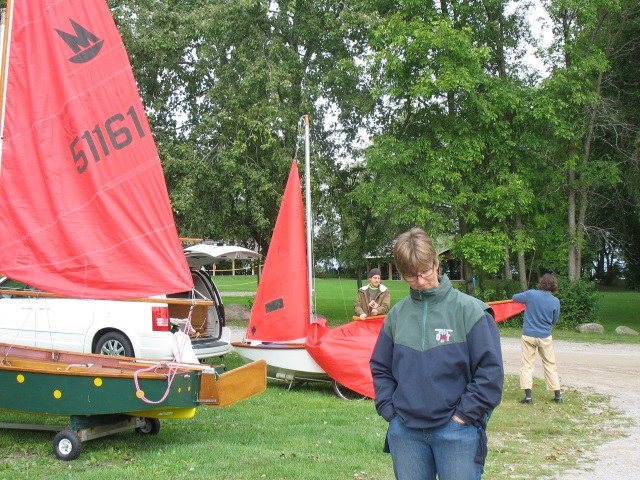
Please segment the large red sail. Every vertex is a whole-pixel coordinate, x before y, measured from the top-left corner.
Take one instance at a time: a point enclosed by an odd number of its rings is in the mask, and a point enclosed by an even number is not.
[[[141,297],[190,290],[192,282],[177,234],[159,157],[143,108],[125,49],[105,1],[67,0],[20,0],[14,2],[10,30],[9,58],[0,177],[0,273],[48,291],[76,297],[109,298]]]
[[[256,296],[246,334],[246,339],[250,341],[273,342],[284,342],[305,338],[310,320],[309,287],[308,283],[304,211],[297,161],[293,161],[272,237],[265,261],[263,272]]]

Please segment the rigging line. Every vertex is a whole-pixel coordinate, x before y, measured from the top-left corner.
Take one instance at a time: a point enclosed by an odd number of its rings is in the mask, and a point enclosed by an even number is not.
[[[296,134],[297,139],[295,143],[295,149],[293,157],[296,161],[297,163],[298,154],[300,147],[301,139],[303,143],[304,141],[304,116],[301,116],[298,123],[296,127],[297,129],[297,136]]]
[[[134,373],[134,380],[137,396],[144,402],[150,404],[158,404],[164,401],[168,396],[170,392],[172,383],[178,371],[178,362],[158,362],[146,368],[137,370]],[[138,377],[138,373],[155,370],[165,365],[168,370],[167,379],[167,387],[164,394],[161,399],[154,401],[145,397],[144,392],[140,387]],[[184,327],[184,331],[186,339],[190,338],[186,332],[190,331],[193,308],[193,304],[190,309],[188,317]],[[186,345],[186,341],[183,336],[183,342],[179,349],[180,356],[181,358]]]
[[[34,325],[35,327],[35,319],[37,304],[39,297],[35,296],[33,297],[27,297],[24,299],[33,299],[34,301],[32,307],[22,308],[24,310],[28,310],[24,319],[21,324],[17,330],[14,338],[9,344],[9,349],[5,353],[5,359],[12,347],[17,344],[17,340],[19,335],[24,331],[27,322],[33,313],[33,317]],[[52,342],[52,351],[53,349],[53,340]],[[21,301],[21,303],[27,303]],[[51,334],[50,330],[49,332],[50,336]]]

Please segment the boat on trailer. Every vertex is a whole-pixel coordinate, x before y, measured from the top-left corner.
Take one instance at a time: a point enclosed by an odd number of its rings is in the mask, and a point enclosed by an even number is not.
[[[163,296],[193,290],[194,285],[175,226],[160,160],[122,41],[106,2],[75,0],[8,0],[2,23],[1,106],[0,206],[0,273],[52,294],[76,298],[146,300],[154,296],[153,302],[182,302],[186,316],[183,334],[188,331],[193,309],[214,305],[211,301],[170,299]],[[266,362],[258,361],[224,373],[224,367],[195,363],[168,362],[68,352],[2,343],[0,347],[0,411],[22,414],[70,416],[70,426],[51,426],[24,422],[0,424],[4,428],[60,430],[53,440],[54,453],[63,461],[78,458],[82,441],[129,429],[156,435],[162,418],[191,419],[199,405],[224,407],[262,392],[266,387]],[[142,263],[138,251],[151,252]]]

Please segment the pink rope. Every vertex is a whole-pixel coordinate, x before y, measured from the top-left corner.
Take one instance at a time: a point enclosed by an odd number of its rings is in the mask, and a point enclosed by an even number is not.
[[[136,392],[139,398],[146,403],[151,404],[158,404],[163,402],[168,396],[170,392],[172,383],[178,370],[178,365],[174,362],[160,362],[143,369],[136,370],[134,373],[134,381],[136,389]],[[138,376],[139,372],[146,372],[154,370],[162,366],[166,366],[170,372],[167,375],[167,388],[163,396],[160,400],[154,401],[147,399],[144,394],[139,385]],[[193,306],[192,304],[184,329],[184,333],[190,331]],[[179,349],[181,356],[186,344],[186,340],[189,338],[187,334],[183,340],[182,344]]]

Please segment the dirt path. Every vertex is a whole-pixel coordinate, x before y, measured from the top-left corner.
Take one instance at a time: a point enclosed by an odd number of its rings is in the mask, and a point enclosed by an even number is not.
[[[629,436],[599,446],[585,459],[581,470],[568,472],[557,479],[566,480],[623,480],[640,479],[640,345],[608,345],[554,341],[557,364],[562,387],[569,386],[584,390],[588,390],[611,396],[611,404],[633,420],[634,424],[629,430]],[[505,374],[519,374],[520,356],[520,340],[513,338],[503,338],[502,343]],[[538,357],[534,377],[543,378],[543,371]]]

